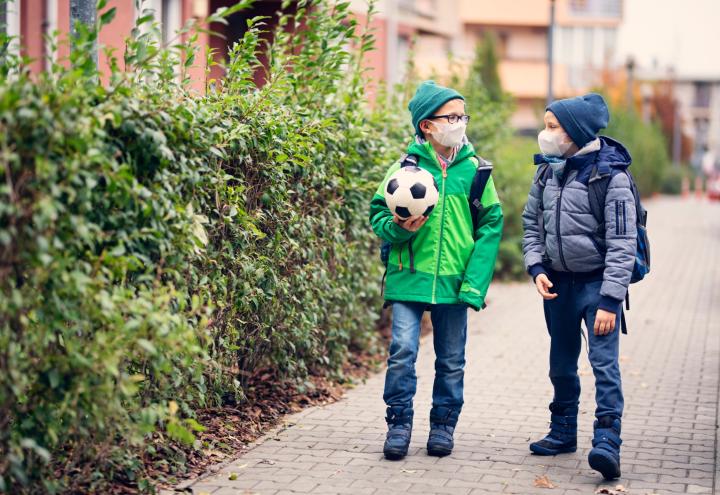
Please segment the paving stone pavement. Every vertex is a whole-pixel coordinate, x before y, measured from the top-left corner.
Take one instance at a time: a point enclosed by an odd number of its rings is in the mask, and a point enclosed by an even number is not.
[[[432,339],[424,339],[417,365],[419,379],[414,432],[409,456],[401,461],[386,461],[381,454],[385,428],[382,394],[384,373],[377,374],[332,405],[311,408],[287,418],[285,425],[262,438],[249,452],[210,475],[185,486],[195,493],[218,495],[248,494],[275,495],[295,493],[330,494],[536,494],[593,494],[599,488],[622,484],[629,495],[689,493],[711,495],[718,486],[717,432],[720,337],[720,203],[664,198],[647,201],[654,268],[648,279],[631,287],[631,310],[628,314],[629,335],[621,337],[621,364],[627,405],[623,422],[622,479],[614,483],[601,483],[599,475],[587,467],[594,408],[594,384],[585,351],[580,358],[582,391],[578,452],[554,457],[537,457],[530,454],[527,441],[541,437],[547,430],[551,387],[547,377],[549,340],[542,315],[541,300],[530,283],[492,285],[486,312],[470,314],[464,407],[456,432],[456,447],[451,456],[441,459],[427,456],[425,448],[433,373]],[[537,476],[546,475],[556,488],[540,488],[533,486]]]

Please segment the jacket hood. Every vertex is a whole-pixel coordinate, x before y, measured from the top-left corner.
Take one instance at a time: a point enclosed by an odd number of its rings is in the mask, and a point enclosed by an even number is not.
[[[602,144],[601,148],[598,152],[598,162],[601,164],[606,164],[610,166],[627,168],[631,165],[632,161],[631,155],[624,145],[615,139],[605,136],[599,136]]]

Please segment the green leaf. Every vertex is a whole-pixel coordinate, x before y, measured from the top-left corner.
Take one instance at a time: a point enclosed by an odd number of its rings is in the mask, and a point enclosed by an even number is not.
[[[115,17],[116,15],[116,7],[112,7],[101,15],[100,18],[100,26],[104,26],[110,24]]]

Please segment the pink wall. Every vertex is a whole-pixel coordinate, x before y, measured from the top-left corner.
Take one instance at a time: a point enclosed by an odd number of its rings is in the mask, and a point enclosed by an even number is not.
[[[21,0],[22,54],[36,59],[30,65],[32,73],[38,73],[44,69],[43,58],[45,54],[43,35],[47,18],[46,5],[46,0]],[[123,58],[125,47],[125,40],[134,25],[134,9],[130,0],[109,0],[107,8],[116,7],[116,15],[112,23],[101,30],[99,38],[100,45],[114,49],[114,55],[118,60],[120,67],[123,67]],[[58,44],[58,59],[66,61],[70,52],[69,43],[70,21],[70,0],[57,0],[57,28],[60,33]],[[194,81],[193,88],[203,91],[205,83],[204,71],[205,55],[204,47],[208,40],[207,35],[201,34],[198,41],[202,47],[196,58],[195,64],[201,67],[191,69],[191,75]],[[110,71],[107,57],[102,51],[98,54],[99,60],[99,66],[106,79]],[[192,14],[192,0],[183,0],[183,24]]]
[[[30,65],[31,71],[38,72],[42,70],[44,65],[43,59],[44,55],[44,43],[42,35],[44,19],[46,18],[45,9],[45,0],[22,0],[20,12],[21,39],[22,47],[21,54],[33,59]]]

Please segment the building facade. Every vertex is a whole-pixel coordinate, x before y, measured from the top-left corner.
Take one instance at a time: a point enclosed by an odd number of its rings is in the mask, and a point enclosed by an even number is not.
[[[373,99],[379,85],[391,90],[394,84],[403,81],[411,57],[418,75],[425,77],[446,75],[452,62],[463,71],[470,67],[477,43],[489,32],[496,36],[500,62],[499,70],[504,89],[516,98],[518,106],[511,123],[518,129],[536,130],[541,121],[547,95],[548,67],[547,51],[551,0],[515,0],[504,2],[496,0],[377,0],[376,13],[370,21],[376,40],[376,49],[369,53],[365,63],[374,82],[367,89]],[[622,18],[622,0],[556,0],[556,22],[554,52],[554,96],[564,97],[580,94],[600,84],[602,71],[615,68],[615,41]],[[47,68],[50,60],[64,58],[68,55],[69,9],[70,0],[9,0],[6,16],[7,31],[20,39],[20,52],[32,59],[31,69],[36,72]],[[169,42],[180,27],[193,18],[203,18],[220,7],[233,5],[236,0],[144,0],[141,9],[135,8],[135,0],[109,0],[108,7],[117,7],[116,19],[100,33],[100,44],[116,49],[116,56],[121,57],[125,40],[143,9],[153,9],[162,27],[162,42]],[[210,79],[222,79],[222,65],[212,66],[208,77],[205,72],[206,45],[217,53],[216,60],[222,60],[233,42],[244,36],[247,19],[257,16],[269,16],[267,23],[271,29],[282,4],[281,0],[257,0],[251,9],[232,15],[228,25],[211,26],[224,37],[210,37],[200,33],[199,42],[201,49],[191,76],[197,89],[202,90]],[[351,8],[362,26],[367,19],[368,0],[351,0]],[[56,53],[49,53],[53,47],[45,41],[46,35],[58,31],[61,42]],[[101,52],[98,59],[101,71],[108,72],[106,56]],[[264,72],[259,70],[255,82],[264,83]]]
[[[674,92],[677,100],[684,134],[691,137],[693,144],[690,162],[694,168],[708,175],[720,170],[720,77],[712,79],[702,78],[678,77],[674,83]]]
[[[403,81],[411,58],[419,74],[428,77],[433,74],[442,74],[447,71],[453,53],[457,53],[462,42],[462,28],[458,12],[460,0],[379,0],[375,5],[376,12],[370,24],[376,39],[375,50],[369,53],[366,62],[371,77],[374,81],[368,91],[374,91],[375,84],[381,84],[391,91],[394,85]],[[367,18],[368,0],[351,0],[351,9],[362,25]]]
[[[514,0],[510,2],[500,2],[493,0],[461,0],[459,12],[463,29],[462,52],[457,55],[462,59],[471,60],[476,45],[489,32],[496,37],[500,61],[499,70],[504,89],[517,99],[517,109],[511,123],[518,129],[535,130],[540,125],[548,93],[548,36],[550,24],[550,0]],[[615,70],[618,64],[616,57],[617,32],[622,20],[622,0],[555,0],[555,26],[553,43],[554,75],[553,94],[555,98],[569,97],[583,93],[601,84],[603,71]]]

